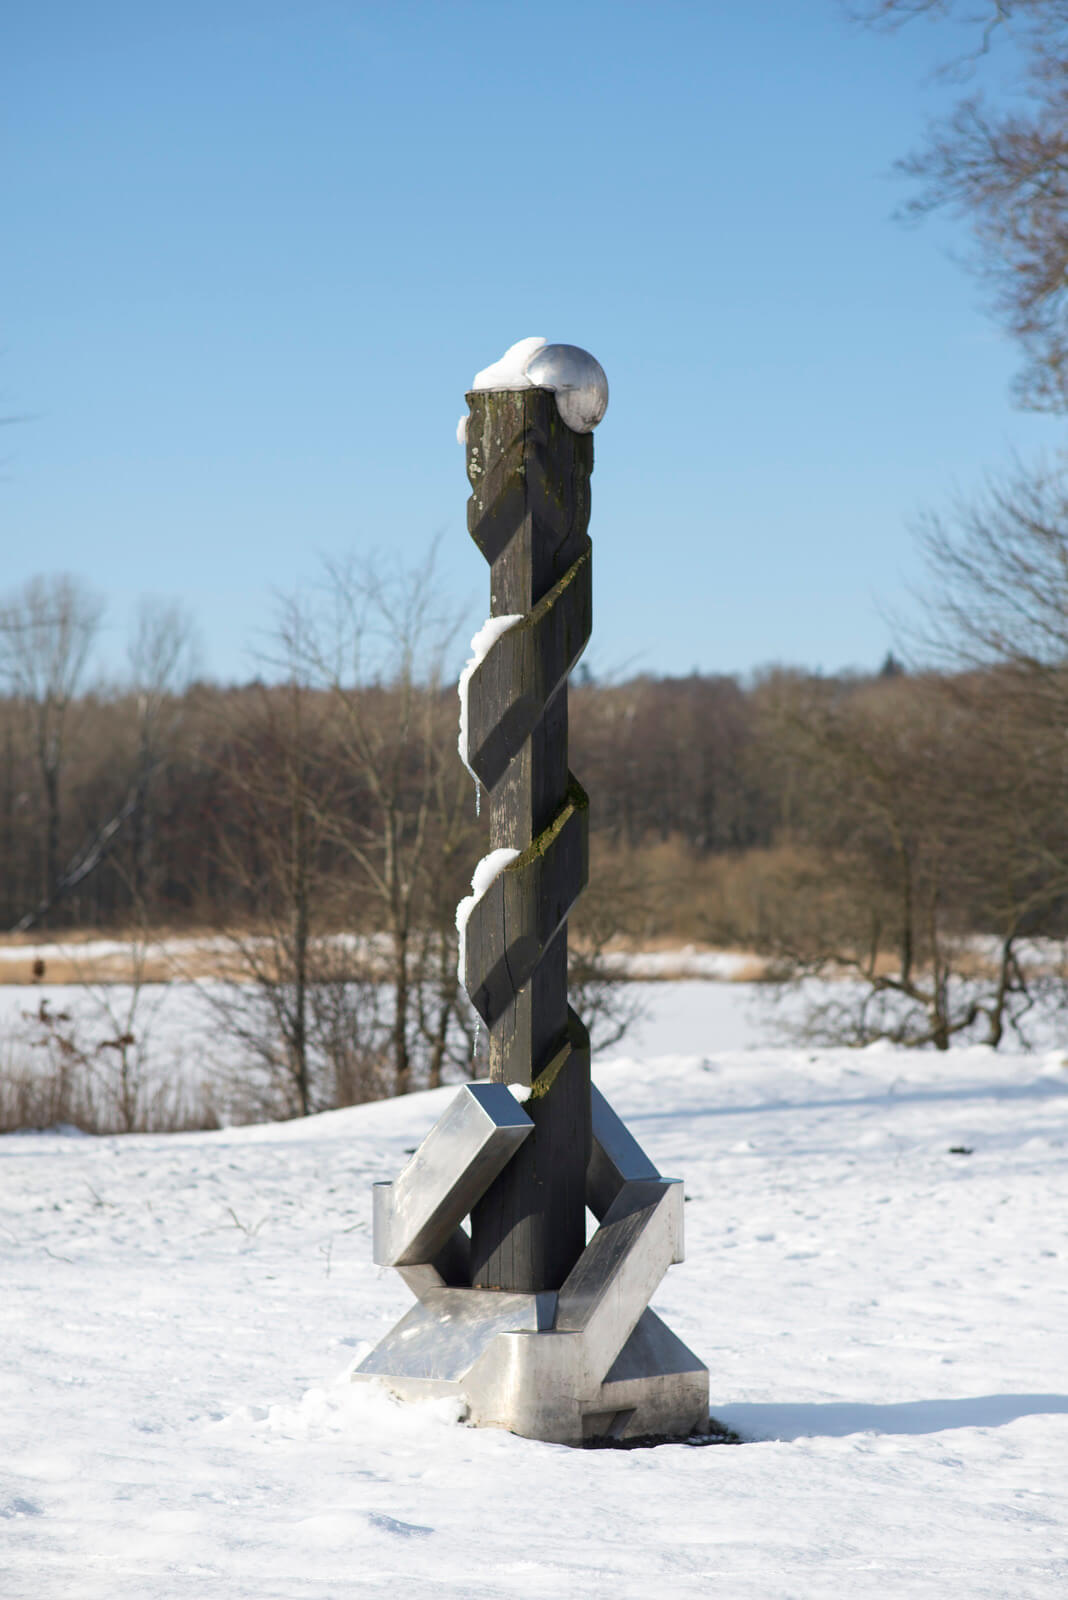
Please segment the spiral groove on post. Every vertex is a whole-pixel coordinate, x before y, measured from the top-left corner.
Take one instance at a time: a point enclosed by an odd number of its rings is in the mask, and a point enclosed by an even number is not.
[[[567,1003],[567,918],[588,877],[588,801],[567,765],[567,681],[591,631],[591,546],[587,532],[593,459],[592,436],[573,432],[561,419],[551,390],[470,393],[466,459],[472,491],[468,507],[469,532],[491,566],[491,614],[523,617],[497,639],[468,682],[468,762],[491,797],[491,846],[520,852],[476,903],[467,922],[464,979],[467,990],[490,1035],[490,1078],[531,1088],[525,1105],[535,1131],[472,1212],[472,1282],[480,1287],[536,1291],[559,1287],[585,1246],[585,1174],[590,1146],[589,1044],[585,1028]]]

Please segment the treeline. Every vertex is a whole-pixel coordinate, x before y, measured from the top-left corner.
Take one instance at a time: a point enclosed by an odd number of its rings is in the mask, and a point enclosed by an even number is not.
[[[122,928],[135,918],[174,928],[257,919],[278,886],[270,846],[294,782],[304,788],[315,823],[316,872],[331,883],[330,900],[339,927],[379,927],[381,907],[352,856],[352,839],[365,836],[386,850],[382,804],[395,808],[398,832],[424,828],[429,855],[449,855],[448,896],[461,892],[486,835],[486,818],[476,819],[474,789],[456,754],[457,699],[453,686],[356,686],[340,697],[325,688],[257,683],[228,688],[198,683],[158,700],[146,733],[144,695],[136,690],[82,693],[65,707],[61,763],[50,773],[37,736],[38,707],[20,697],[0,696],[0,922],[5,927]],[[731,677],[643,678],[606,688],[588,684],[571,691],[572,764],[591,796],[591,829],[607,846],[639,851],[656,842],[674,841],[698,856],[736,854],[777,843],[786,814],[788,786],[766,738],[765,711],[776,677],[748,689]],[[431,766],[441,779],[433,796],[424,793]],[[382,762],[396,791],[382,797]],[[464,849],[450,842],[462,825]]]
[[[937,954],[940,931],[1011,938],[1064,932],[1068,844],[1063,735],[1007,669],[906,675],[891,662],[881,675],[828,677],[774,668],[745,683],[734,677],[639,678],[604,687],[588,681],[571,689],[572,764],[591,797],[591,831],[603,882],[591,885],[592,903],[609,903],[617,932],[639,939],[698,937],[801,958],[878,961],[893,950],[906,981]],[[456,696],[453,686],[407,680],[384,685],[252,684],[231,689],[200,683],[157,699],[148,731],[143,692],[83,693],[66,707],[58,819],[53,816],[31,702],[11,695],[0,699],[3,775],[0,796],[0,912],[4,925],[120,929],[141,921],[154,928],[253,927],[290,903],[297,875],[305,874],[318,926],[379,933],[403,910],[408,929],[446,929],[475,862],[488,846],[487,817],[476,818],[473,785],[456,756]]]
[[[430,570],[387,585],[368,570],[332,569],[325,614],[293,604],[279,615],[272,680],[232,688],[183,680],[182,626],[166,608],[145,613],[125,685],[88,691],[78,683],[96,620],[87,593],[71,580],[38,580],[0,612],[7,694],[0,698],[0,920],[7,929],[219,930],[272,1016],[259,1030],[301,1110],[313,1104],[309,1059],[333,1051],[341,1077],[376,1076],[400,1093],[471,1057],[473,1026],[456,981],[455,907],[489,836],[456,749],[457,703],[446,636],[435,631]],[[844,1010],[840,985],[822,1019],[826,1036],[858,1042],[886,1036],[945,1048],[957,1033],[997,1042],[1025,1024],[1042,987],[1060,979],[1051,943],[1068,933],[1068,681],[1060,639],[1045,653],[1010,652],[1000,642],[969,666],[906,674],[891,657],[879,674],[826,677],[777,667],[753,677],[641,678],[601,685],[580,672],[571,690],[571,764],[590,795],[593,874],[575,916],[575,986],[603,1040],[620,1022],[601,956],[608,941],[701,940],[756,950],[780,977],[846,973],[859,980]],[[1058,531],[1055,542],[1028,548],[1017,496],[1013,524],[992,521],[940,549],[945,574],[967,555],[972,598],[1000,575],[1005,635],[1027,639],[1017,609],[1026,593],[1046,638],[1068,613],[1056,588],[1066,518],[1060,497],[1046,507]],[[368,982],[362,1015],[379,1004],[383,976],[393,999],[361,1064],[353,1059],[352,984]],[[375,936],[374,973],[360,957],[334,935]],[[994,614],[991,603],[960,610],[955,631]],[[1022,550],[1037,565],[1027,592],[1017,570]]]

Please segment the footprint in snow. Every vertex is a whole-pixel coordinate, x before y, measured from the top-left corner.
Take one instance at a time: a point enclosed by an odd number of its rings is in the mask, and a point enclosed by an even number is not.
[[[423,1525],[411,1524],[380,1513],[369,1513],[369,1520],[373,1525],[389,1533],[407,1538],[426,1536],[435,1532],[433,1528]]]
[[[0,1518],[11,1519],[23,1517],[37,1517],[45,1515],[42,1507],[31,1501],[20,1497],[15,1497],[5,1502],[0,1504]]]

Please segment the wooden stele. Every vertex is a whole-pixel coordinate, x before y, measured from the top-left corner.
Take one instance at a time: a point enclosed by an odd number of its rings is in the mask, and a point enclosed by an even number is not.
[[[470,679],[468,690],[468,759],[491,800],[491,846],[521,852],[476,903],[466,928],[465,983],[489,1032],[490,1079],[531,1088],[524,1106],[535,1129],[475,1207],[471,1219],[472,1285],[483,1288],[536,1291],[559,1289],[585,1248],[585,1175],[591,1149],[589,1035],[567,1001],[567,917],[588,876],[587,797],[568,769],[567,678],[590,636],[591,620],[589,481],[593,463],[592,434],[575,432],[562,421],[553,392],[536,388],[506,392],[471,392],[466,466],[473,490],[468,505],[468,530],[491,566],[491,615],[523,618],[499,637]]]
[[[511,620],[466,679],[467,761],[491,796],[492,847],[517,854],[465,909],[464,984],[489,1031],[491,1084],[465,1084],[394,1182],[375,1185],[375,1260],[399,1270],[418,1302],[361,1362],[354,1379],[383,1382],[402,1399],[455,1398],[471,1422],[557,1443],[687,1436],[708,1427],[708,1371],[647,1304],[670,1263],[683,1259],[682,1183],[662,1177],[590,1081],[588,1034],[567,1003],[567,917],[587,878],[587,800],[567,767],[567,679],[590,634],[589,433],[608,403],[605,375],[587,351],[550,345],[527,361],[527,377],[556,387],[469,394],[468,453],[470,531],[491,566],[492,613]],[[587,1205],[600,1225],[585,1244]]]

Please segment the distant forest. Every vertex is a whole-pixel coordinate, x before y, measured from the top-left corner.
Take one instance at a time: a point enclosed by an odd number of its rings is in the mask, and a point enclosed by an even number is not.
[[[1021,941],[1068,930],[1068,820],[1064,734],[1020,676],[1006,668],[909,675],[891,657],[878,676],[825,677],[776,667],[745,683],[731,676],[639,677],[620,684],[571,686],[571,765],[590,796],[592,880],[573,922],[578,944],[697,940],[752,949],[788,968],[888,975],[905,992],[944,988],[966,942],[984,934],[1006,1000],[1019,980]],[[300,920],[307,932],[399,932],[411,945],[427,929],[451,942],[454,907],[488,841],[486,806],[477,818],[474,785],[456,755],[456,690],[403,677],[386,684],[191,686],[178,693],[82,693],[58,712],[26,695],[0,698],[0,918],[7,929],[221,929]]]
[[[489,839],[486,807],[477,818],[474,784],[456,755],[456,689],[413,684],[357,687],[344,692],[260,683],[226,688],[198,682],[179,693],[147,698],[144,692],[84,693],[71,699],[49,729],[40,727],[46,709],[20,696],[0,697],[0,923],[5,929],[123,929],[136,922],[176,930],[255,922],[286,895],[291,855],[304,854],[323,925],[361,931],[382,927],[381,893],[390,849],[401,857],[419,843],[419,870],[410,887],[418,921],[438,915],[437,898],[454,907]],[[571,764],[590,797],[591,837],[618,902],[618,932],[639,939],[682,937],[767,947],[771,908],[704,898],[708,864],[801,849],[824,839],[825,800],[814,808],[813,777],[797,749],[790,721],[812,702],[837,712],[862,703],[895,717],[928,686],[899,682],[893,662],[880,678],[816,678],[776,668],[746,687],[734,677],[639,678],[603,687],[588,679],[570,691]]]

